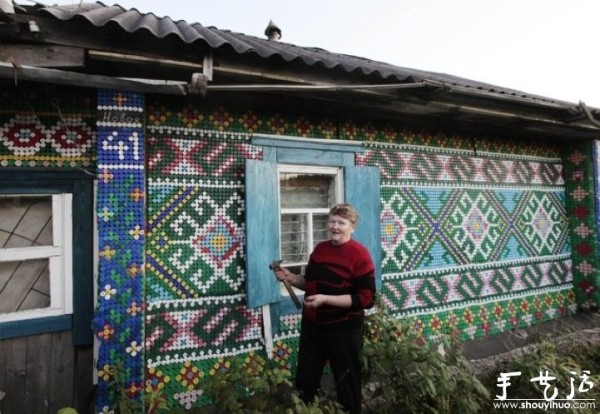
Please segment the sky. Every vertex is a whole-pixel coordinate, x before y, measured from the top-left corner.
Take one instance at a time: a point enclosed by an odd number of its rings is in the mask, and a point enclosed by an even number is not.
[[[203,25],[261,37],[269,21],[273,20],[282,30],[282,41],[300,46],[319,47],[329,51],[363,57],[404,67],[448,74],[573,103],[582,102],[600,109],[600,0],[594,0],[286,0],[104,0],[104,4],[118,4],[128,9],[135,8],[142,12]],[[59,4],[79,4],[79,0],[53,0]],[[18,0],[22,5],[32,0]]]

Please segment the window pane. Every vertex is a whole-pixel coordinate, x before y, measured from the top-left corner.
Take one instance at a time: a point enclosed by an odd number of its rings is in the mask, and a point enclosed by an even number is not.
[[[308,218],[306,214],[283,214],[281,222],[281,243],[282,259],[285,262],[295,262],[306,261],[308,258],[308,248],[307,244],[308,232]]]
[[[9,248],[53,245],[52,234],[52,196],[47,195],[43,196],[20,196],[14,195],[4,196],[0,196],[0,248]]]
[[[280,186],[281,208],[328,208],[335,203],[335,176],[332,175],[318,174],[280,173]]]
[[[313,214],[313,248],[319,243],[328,239],[327,223],[329,218],[327,214]]]
[[[49,276],[48,265],[49,259],[35,259],[37,260],[17,261],[0,263],[0,313],[6,313],[34,309],[45,308],[50,305]]]

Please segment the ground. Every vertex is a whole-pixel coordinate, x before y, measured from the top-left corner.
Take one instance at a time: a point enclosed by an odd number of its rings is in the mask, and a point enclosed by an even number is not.
[[[519,329],[471,341],[464,344],[463,352],[470,361],[476,374],[484,373],[503,362],[509,359],[517,353],[527,352],[527,346],[544,337],[554,338],[557,342],[558,347],[573,344],[583,344],[596,345],[600,344],[600,312],[580,312],[575,315],[542,323],[527,329]]]

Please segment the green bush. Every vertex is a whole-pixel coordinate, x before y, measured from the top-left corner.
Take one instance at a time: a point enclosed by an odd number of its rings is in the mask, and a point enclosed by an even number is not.
[[[559,398],[564,398],[565,390],[569,390],[571,377],[579,378],[585,370],[590,371],[589,380],[595,385],[584,394],[574,397],[593,399],[600,404],[600,346],[569,344],[558,349],[554,341],[547,337],[540,337],[526,350],[479,379],[472,373],[470,364],[462,352],[459,344],[444,336],[429,340],[389,314],[380,302],[377,312],[367,317],[363,358],[365,383],[363,389],[364,414],[410,413],[415,414],[448,414],[452,413],[471,414],[494,411],[494,395],[502,391],[497,385],[500,372],[520,371],[521,375],[510,379],[509,398],[540,399],[544,397],[544,386],[529,380],[547,371],[558,380],[553,383],[562,393]],[[119,395],[116,414],[142,413],[142,404],[148,414],[170,413],[281,414],[332,414],[343,413],[342,407],[325,393],[312,404],[306,405],[299,397],[291,382],[291,373],[270,360],[260,360],[260,363],[249,366],[240,358],[233,358],[225,364],[226,368],[206,377],[198,386],[211,401],[211,406],[188,411],[178,408],[168,408],[165,397],[159,393],[145,394],[142,401],[130,399],[119,381],[119,369],[111,369],[112,384]],[[560,413],[592,414],[591,410],[580,409],[568,411],[563,409]],[[521,412],[506,408],[501,411],[506,414]]]
[[[428,413],[445,414],[456,413],[467,414],[480,412],[482,402],[490,398],[488,391],[471,372],[469,363],[458,346],[447,337],[441,337],[433,341],[428,341],[421,335],[414,333],[407,324],[401,322],[387,313],[380,303],[377,312],[369,316],[367,321],[363,354],[363,361],[367,382],[365,389],[365,413]]]
[[[203,413],[259,414],[263,413],[282,414],[340,414],[344,412],[338,403],[327,399],[317,399],[314,403],[307,405],[300,399],[298,394],[291,382],[291,374],[289,370],[282,368],[272,361],[265,361],[265,366],[251,369],[239,359],[232,359],[228,369],[216,373],[202,382],[201,387],[205,394],[210,396],[213,405],[202,410]]]

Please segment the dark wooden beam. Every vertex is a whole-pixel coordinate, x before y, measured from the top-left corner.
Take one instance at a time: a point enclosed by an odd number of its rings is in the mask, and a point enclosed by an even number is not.
[[[9,64],[0,62],[0,78],[15,79],[15,82],[22,81],[33,81],[58,84],[84,86],[82,87],[100,88],[119,89],[150,93],[178,95],[187,95],[188,91],[186,83],[180,82],[159,81],[155,82],[110,77],[108,76],[88,74],[61,70]]]
[[[491,135],[516,138],[525,140],[596,139],[600,137],[600,130],[589,125],[578,126],[552,122],[548,123],[514,116],[499,116],[495,114],[471,113],[458,107],[439,106],[434,103],[426,105],[400,101],[387,102],[374,99],[365,99],[348,91],[332,93],[293,93],[294,99],[290,99],[290,93],[260,92],[250,93],[228,92],[213,93],[209,88],[206,98],[213,105],[221,105],[231,108],[247,109],[249,107],[256,111],[272,111],[275,107],[281,114],[302,114],[306,116],[323,117],[345,121],[351,119],[357,122],[371,122],[405,127],[415,130],[427,130],[432,133],[443,131],[447,133],[469,133],[479,136]],[[199,98],[189,97],[192,101]]]
[[[41,67],[83,67],[85,60],[85,50],[81,48],[64,46],[42,45],[25,44],[15,45],[4,44],[0,46],[0,61],[20,65],[25,65]]]

